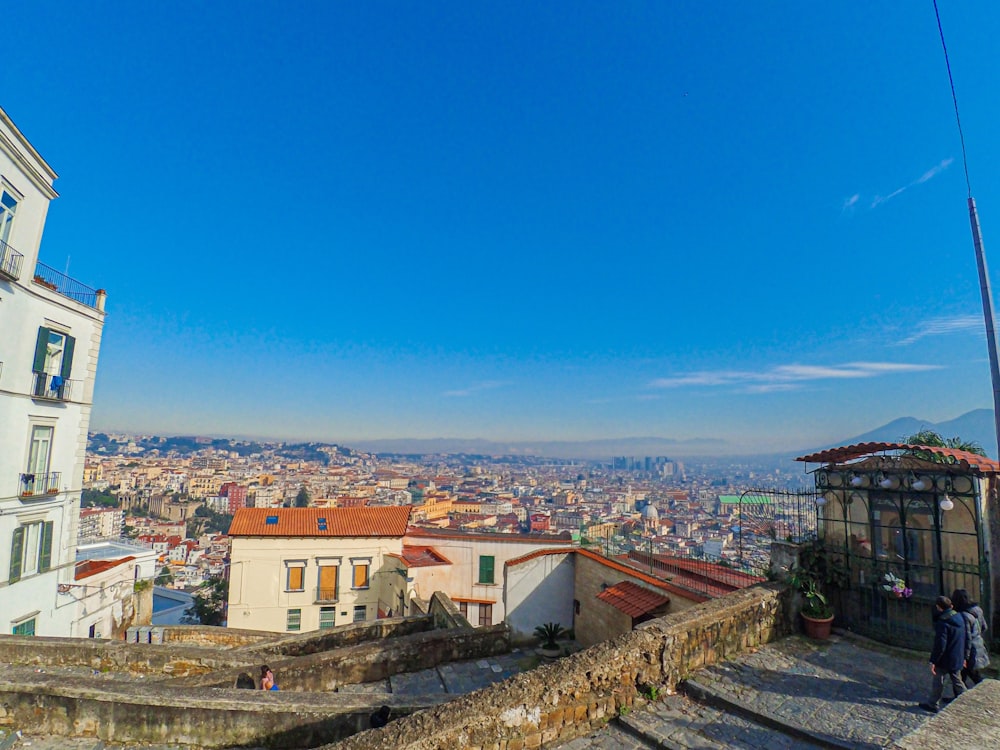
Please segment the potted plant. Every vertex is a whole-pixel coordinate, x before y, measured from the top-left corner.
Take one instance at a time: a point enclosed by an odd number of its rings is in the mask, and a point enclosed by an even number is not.
[[[842,587],[847,585],[849,576],[843,565],[833,558],[819,540],[801,546],[798,565],[790,572],[789,583],[803,595],[803,603],[800,614],[803,620],[803,628],[807,636],[817,639],[824,639],[829,637],[835,612],[829,601],[825,586],[833,586]]]
[[[534,633],[542,641],[537,653],[548,658],[554,658],[559,656],[561,652],[557,643],[557,639],[567,631],[558,623],[551,622],[536,627]]]

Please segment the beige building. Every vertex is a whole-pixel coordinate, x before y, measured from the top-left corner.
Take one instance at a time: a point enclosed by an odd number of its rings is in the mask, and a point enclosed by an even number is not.
[[[407,609],[406,572],[399,562],[403,549],[403,539],[412,509],[408,506],[344,508],[245,508],[237,511],[229,532],[232,542],[229,590],[228,623],[229,627],[276,632],[306,632],[398,614]]]

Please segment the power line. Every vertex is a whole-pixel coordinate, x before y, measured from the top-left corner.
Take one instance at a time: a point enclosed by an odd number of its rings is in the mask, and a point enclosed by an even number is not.
[[[933,4],[935,12],[942,47],[946,64],[947,72],[950,85],[957,125],[960,138],[963,164],[967,186],[968,198],[972,197],[971,190],[964,138],[959,112],[956,93],[951,70],[949,57],[944,35],[937,3],[937,0],[933,0]]]

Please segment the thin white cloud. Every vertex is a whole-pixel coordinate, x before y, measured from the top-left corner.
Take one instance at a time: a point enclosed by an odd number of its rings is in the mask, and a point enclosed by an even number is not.
[[[935,318],[920,322],[911,334],[898,342],[898,345],[909,345],[927,337],[970,332],[985,332],[983,318],[978,315],[963,315],[957,316]]]
[[[466,388],[447,391],[442,394],[447,397],[467,397],[481,392],[495,389],[510,385],[510,381],[494,381],[485,381],[474,384]]]
[[[953,162],[954,158],[946,158],[931,168],[927,170],[918,178],[909,183],[886,194],[877,194],[871,201],[869,205],[869,209],[874,209],[880,206],[899,195],[910,188],[927,182],[948,168]],[[858,204],[861,199],[861,194],[854,194],[844,202],[843,211],[853,208]]]
[[[741,386],[746,388],[747,392],[764,393],[795,389],[805,382],[821,380],[870,378],[890,374],[921,372],[942,368],[938,365],[884,362],[855,362],[836,365],[808,365],[794,364],[777,366],[765,371],[744,371],[726,370],[697,372],[655,379],[649,385],[654,388],[676,388],[692,386],[714,387],[721,386]]]

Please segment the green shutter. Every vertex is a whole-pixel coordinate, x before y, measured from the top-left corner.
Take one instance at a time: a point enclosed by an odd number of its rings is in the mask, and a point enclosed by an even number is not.
[[[42,526],[39,571],[44,572],[49,570],[51,566],[51,556],[53,533],[53,521],[47,521]]]
[[[68,380],[70,377],[75,345],[75,338],[70,336],[66,335],[65,340],[61,370],[60,374],[63,380]]]
[[[33,364],[33,372],[44,372],[50,330],[45,327],[39,327]]]
[[[10,565],[9,578],[9,583],[13,584],[21,578],[24,534],[24,527],[20,526],[14,530],[12,539]]]
[[[494,556],[480,556],[479,565],[479,584],[490,584],[494,583]]]

